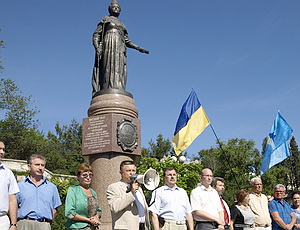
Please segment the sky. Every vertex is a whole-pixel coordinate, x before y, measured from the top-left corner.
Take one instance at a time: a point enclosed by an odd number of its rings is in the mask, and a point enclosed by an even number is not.
[[[171,141],[181,108],[193,88],[199,99],[205,110],[218,137],[223,141],[233,138],[242,138],[255,141],[257,148],[261,151],[262,142],[269,132],[278,110],[293,129],[296,140],[300,144],[299,102],[300,97],[300,0],[191,0],[187,1],[173,0],[156,1],[142,0],[119,0],[122,10],[119,19],[126,25],[131,41],[151,52],[147,55],[128,48],[127,55],[128,77],[126,90],[132,94],[137,106],[141,122],[142,146],[148,148],[149,139],[155,140],[160,133]],[[39,129],[45,133],[53,131],[56,123],[68,125],[74,119],[81,123],[86,118],[91,98],[91,80],[94,61],[94,49],[92,43],[92,34],[102,17],[108,15],[109,0],[1,0],[0,17],[0,40],[4,40],[6,48],[1,50],[0,54],[5,68],[0,77],[13,79],[25,96],[31,95],[40,111],[36,117],[40,122]],[[190,156],[196,156],[199,150],[217,146],[213,131],[208,127],[186,150]]]

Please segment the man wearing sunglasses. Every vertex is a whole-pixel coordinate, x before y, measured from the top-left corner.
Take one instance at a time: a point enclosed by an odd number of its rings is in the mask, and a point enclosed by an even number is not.
[[[269,211],[271,215],[272,221],[272,230],[291,230],[296,222],[296,218],[289,204],[283,199],[285,195],[285,186],[281,184],[277,184],[274,188],[274,198],[273,200],[269,202]]]
[[[38,154],[34,154],[29,157],[28,164],[29,176],[18,184],[21,192],[17,194],[18,206],[18,222],[17,224],[18,230],[38,229],[41,230],[51,230],[51,226],[50,224],[54,219],[56,215],[56,211],[57,207],[61,205],[61,203],[57,187],[52,183],[46,179],[43,175],[45,168],[46,161],[43,155]]]

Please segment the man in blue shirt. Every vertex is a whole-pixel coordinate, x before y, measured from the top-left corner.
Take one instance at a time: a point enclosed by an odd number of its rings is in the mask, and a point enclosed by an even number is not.
[[[56,215],[56,211],[57,207],[61,205],[59,194],[56,186],[45,178],[43,175],[46,161],[44,156],[38,154],[34,154],[30,156],[28,162],[29,176],[25,179],[18,183],[20,191],[17,195],[18,205],[18,230],[29,230],[33,229],[46,230],[51,230],[50,224],[54,219]]]
[[[170,167],[165,169],[164,174],[164,180],[165,184],[153,192],[149,210],[152,214],[152,219],[154,230],[162,230],[166,229],[179,230],[183,230],[187,229],[187,225],[190,230],[194,230],[193,224],[193,220],[191,212],[191,208],[187,194],[184,189],[180,188],[176,185],[177,179],[177,174],[175,169]]]
[[[269,202],[269,211],[271,215],[272,221],[272,229],[275,230],[291,230],[296,222],[296,218],[289,204],[283,199],[285,194],[285,186],[281,184],[277,184],[274,188],[274,198],[273,200]]]

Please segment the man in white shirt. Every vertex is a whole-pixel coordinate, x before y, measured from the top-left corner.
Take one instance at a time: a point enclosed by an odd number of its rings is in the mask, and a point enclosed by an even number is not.
[[[19,191],[19,189],[15,178],[11,170],[5,167],[1,162],[2,158],[3,158],[5,153],[4,151],[5,147],[4,142],[0,140],[0,195],[0,229],[3,230],[13,230],[17,229],[16,222],[17,224],[17,216],[18,206],[17,202],[16,195]],[[6,215],[9,214],[9,217]]]
[[[213,174],[211,170],[206,168],[201,171],[200,178],[202,184],[200,185],[191,192],[190,198],[193,217],[196,222],[195,230],[210,230],[214,229],[223,230],[224,228],[224,213],[221,204],[219,196],[216,190],[211,187],[212,180],[213,178]]]
[[[176,185],[177,179],[177,174],[175,168],[167,167],[164,172],[164,180],[165,184],[161,187],[155,190],[152,194],[151,205],[149,209],[152,215],[152,221],[154,230],[170,230],[168,229],[177,230],[186,230],[188,225],[189,230],[194,230],[193,222],[193,218],[191,212],[191,208],[188,197],[187,193],[184,189],[180,188]]]

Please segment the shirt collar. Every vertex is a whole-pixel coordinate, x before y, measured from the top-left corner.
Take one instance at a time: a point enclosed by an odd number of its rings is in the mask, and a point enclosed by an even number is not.
[[[253,192],[250,193],[258,197],[261,197],[261,193],[262,194],[261,192],[260,194]]]
[[[26,181],[30,183],[34,184],[30,178],[30,176],[27,176],[25,180]],[[41,184],[40,185],[44,183],[47,183],[47,181],[45,177],[43,175],[43,180]]]
[[[212,191],[213,190],[211,186],[210,187],[210,184],[208,188],[201,184],[200,187],[202,190],[207,191]]]
[[[178,190],[180,189],[176,186],[178,185],[175,185],[175,189],[170,188],[170,187],[165,184],[164,185],[164,190]]]

